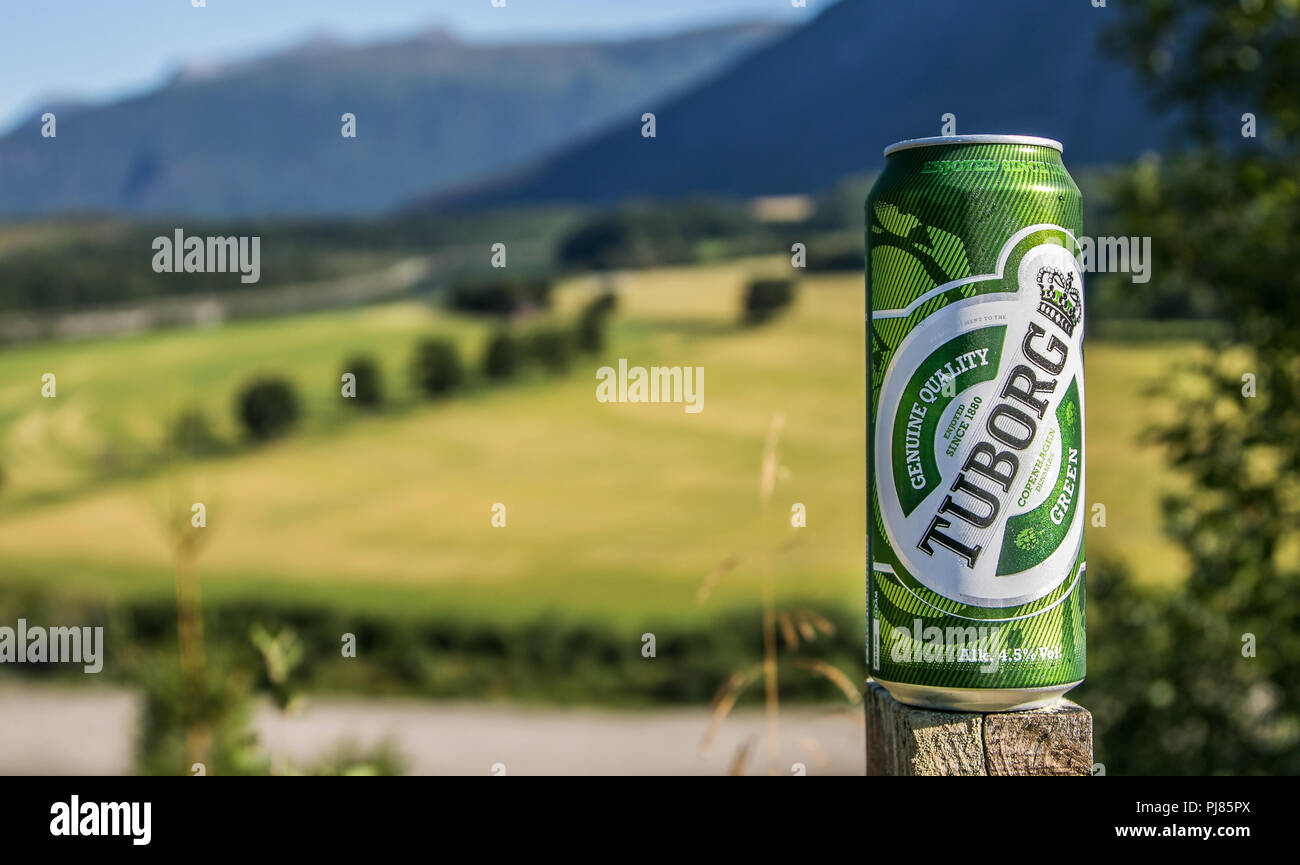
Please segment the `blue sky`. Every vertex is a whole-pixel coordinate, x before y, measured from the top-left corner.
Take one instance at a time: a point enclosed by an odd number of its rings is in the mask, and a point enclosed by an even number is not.
[[[367,41],[440,25],[472,41],[647,35],[742,18],[767,18],[791,21],[807,20],[834,0],[807,0],[807,8],[794,8],[790,0],[507,0],[504,8],[493,7],[490,0],[206,0],[206,8],[193,8],[189,0],[6,0],[0,29],[0,130],[7,130],[47,97],[105,101],[155,87],[179,64],[256,56],[313,35],[327,34],[346,41]]]

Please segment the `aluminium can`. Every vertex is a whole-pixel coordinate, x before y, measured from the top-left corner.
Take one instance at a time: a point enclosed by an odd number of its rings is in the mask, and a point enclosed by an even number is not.
[[[1054,703],[1085,677],[1083,280],[1079,260],[1082,219],[1081,192],[1064,167],[1060,142],[1017,135],[972,135],[902,141],[885,150],[885,166],[866,201],[866,272],[868,349],[867,468],[867,667],[870,675],[903,703],[939,709],[986,712],[1030,709]]]

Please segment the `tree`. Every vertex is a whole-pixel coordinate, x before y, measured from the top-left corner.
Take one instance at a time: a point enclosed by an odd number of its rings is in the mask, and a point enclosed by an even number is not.
[[[794,280],[782,278],[753,279],[748,286],[743,303],[742,316],[745,324],[759,324],[770,320],[794,301]]]
[[[572,358],[574,341],[572,335],[567,329],[557,326],[543,326],[532,332],[529,342],[529,354],[548,371],[561,374],[569,368]]]
[[[602,270],[649,267],[695,260],[709,247],[761,248],[764,243],[770,243],[763,229],[744,205],[720,200],[689,199],[676,203],[634,204],[599,213],[579,225],[558,242],[556,260],[566,268],[580,270]]]
[[[357,356],[348,360],[344,365],[342,373],[354,375],[355,395],[349,402],[354,402],[358,407],[371,408],[379,406],[383,401],[383,383],[379,366],[373,358],[366,356]]]
[[[609,318],[617,307],[617,295],[607,290],[596,297],[585,306],[579,316],[575,329],[574,337],[578,351],[590,354],[598,353],[604,349],[606,344],[606,328]]]
[[[250,437],[257,441],[266,441],[284,435],[297,421],[300,414],[299,402],[292,384],[284,378],[270,377],[251,382],[240,393],[237,399],[237,417]]]
[[[1300,112],[1293,90],[1300,77],[1300,25],[1294,0],[1249,0],[1237,4],[1207,0],[1148,0],[1124,6],[1106,45],[1137,68],[1161,107],[1175,110],[1186,135],[1184,148],[1165,157],[1148,159],[1125,174],[1112,189],[1122,234],[1153,237],[1153,278],[1212,298],[1226,333],[1194,362],[1172,373],[1160,388],[1175,410],[1152,435],[1168,448],[1170,462],[1189,481],[1189,489],[1165,500],[1166,531],[1188,552],[1192,566],[1180,589],[1155,599],[1126,592],[1103,602],[1104,629],[1091,640],[1129,640],[1138,657],[1110,664],[1107,688],[1130,698],[1097,717],[1103,745],[1128,754],[1138,770],[1177,773],[1260,771],[1300,773],[1300,563],[1300,246],[1300,146]],[[1245,113],[1255,114],[1261,135],[1243,138]]]
[[[500,275],[488,279],[475,278],[458,281],[451,290],[448,301],[451,308],[465,313],[496,315],[510,315],[529,309],[542,309],[550,306],[552,286],[550,280],[539,277],[522,277]]]
[[[503,330],[494,334],[489,340],[484,351],[483,372],[489,379],[502,380],[514,377],[517,373],[520,363],[520,351],[517,339],[508,331]]]
[[[418,388],[431,397],[439,397],[444,396],[461,385],[463,377],[463,373],[459,357],[454,343],[444,338],[434,338],[425,340],[418,344],[412,366],[413,379]]]

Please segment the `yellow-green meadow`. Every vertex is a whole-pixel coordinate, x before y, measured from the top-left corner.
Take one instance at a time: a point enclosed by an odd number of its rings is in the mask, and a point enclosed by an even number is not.
[[[0,580],[47,587],[51,592],[118,596],[172,592],[172,565],[166,520],[205,504],[208,541],[197,563],[206,599],[267,596],[323,602],[399,616],[437,610],[477,620],[518,620],[554,610],[616,624],[661,615],[697,620],[757,598],[761,557],[769,554],[781,595],[854,611],[862,605],[864,513],[864,307],[860,275],[805,277],[792,310],[768,325],[737,326],[741,288],[777,262],[752,261],[569,280],[558,288],[554,315],[566,316],[608,282],[620,295],[604,352],[581,358],[562,377],[533,372],[517,383],[489,386],[477,371],[492,325],[413,301],[89,342],[49,343],[0,351],[0,562]],[[1156,410],[1142,391],[1183,348],[1093,341],[1087,345],[1087,502],[1106,505],[1106,527],[1089,529],[1090,554],[1123,557],[1141,581],[1176,581],[1182,563],[1160,531],[1158,497],[1170,484],[1158,450],[1136,442]],[[223,438],[237,441],[231,401],[245,379],[269,371],[292,379],[304,404],[304,422],[285,439],[196,461],[162,459],[168,426],[181,410],[200,408]],[[703,367],[703,411],[689,414],[681,404],[607,403],[595,399],[598,367],[628,364]],[[409,383],[407,368],[415,341],[431,334],[454,338],[472,375],[469,388],[443,401],[424,402]],[[359,412],[339,395],[344,360],[360,353],[377,359],[389,401],[379,413]],[[774,495],[766,515],[760,506],[759,472],[765,434],[776,415],[784,417]],[[42,375],[54,373],[58,395],[42,398]],[[794,505],[806,509],[807,527],[790,526]],[[696,598],[710,574],[715,582],[706,604]],[[492,525],[495,505],[504,505],[504,526]]]

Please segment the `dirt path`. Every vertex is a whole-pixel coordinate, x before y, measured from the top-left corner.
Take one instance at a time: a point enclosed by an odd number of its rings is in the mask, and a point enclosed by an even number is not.
[[[258,735],[277,765],[303,765],[334,751],[344,741],[367,747],[388,740],[402,757],[410,774],[491,775],[499,763],[507,775],[554,774],[724,774],[741,744],[751,742],[750,773],[766,768],[763,713],[744,710],[725,721],[709,754],[699,755],[699,743],[708,723],[708,709],[698,708],[622,712],[580,709],[545,709],[407,700],[366,700],[351,698],[315,698],[300,714],[285,717],[268,705],[259,707],[254,720]],[[129,771],[140,701],[134,692],[108,689],[67,690],[7,683],[0,691],[0,774],[119,774]],[[864,764],[860,708],[854,717],[805,707],[782,712],[781,772],[790,775],[801,762],[809,775],[863,774]]]

